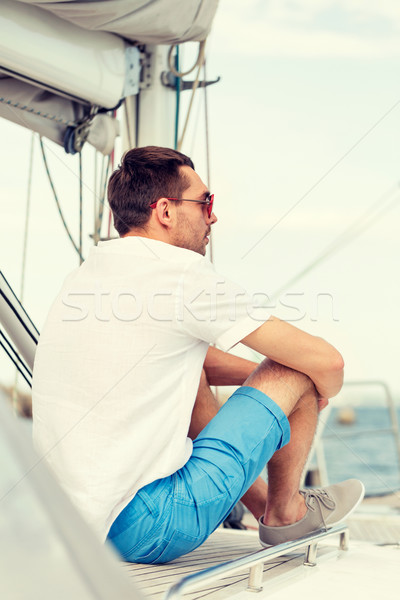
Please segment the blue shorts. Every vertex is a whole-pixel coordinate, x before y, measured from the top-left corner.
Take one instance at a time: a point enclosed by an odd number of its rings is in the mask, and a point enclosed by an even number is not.
[[[290,439],[289,422],[280,407],[262,392],[252,387],[241,387],[235,392],[193,442],[193,452],[187,463],[175,473],[165,478],[157,480],[141,488],[116,519],[110,529],[108,538],[125,561],[143,563],[165,563],[191,551],[202,544],[224,520],[237,502],[253,483],[275,451],[285,445]]]

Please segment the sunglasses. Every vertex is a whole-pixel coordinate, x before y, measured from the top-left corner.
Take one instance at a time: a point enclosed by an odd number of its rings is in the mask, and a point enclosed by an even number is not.
[[[214,196],[214,194],[210,194],[203,200],[185,199],[171,198],[167,198],[168,200],[173,201],[186,201],[199,203],[205,205],[206,205],[208,218],[210,218],[213,210]],[[157,201],[150,204],[150,208],[155,208],[157,204],[158,200]]]

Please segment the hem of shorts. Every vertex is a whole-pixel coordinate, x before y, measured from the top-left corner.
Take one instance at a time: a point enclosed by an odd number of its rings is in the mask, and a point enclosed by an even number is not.
[[[275,401],[263,392],[251,386],[242,386],[233,393],[231,397],[240,395],[248,397],[258,402],[264,406],[275,418],[279,427],[280,427],[282,434],[282,438],[280,448],[287,444],[290,440],[290,425],[287,417],[283,411]]]

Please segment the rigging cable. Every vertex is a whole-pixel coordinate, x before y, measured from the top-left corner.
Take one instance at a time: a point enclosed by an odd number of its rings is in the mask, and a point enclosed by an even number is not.
[[[98,229],[99,229],[98,222],[100,211],[100,198],[99,198],[101,183],[103,179],[105,157],[103,155],[101,158],[101,165],[100,180],[98,174],[98,159],[100,153],[96,152],[95,161],[95,170],[94,177],[95,175],[94,186],[94,212],[93,235],[93,242],[96,246],[99,240]]]
[[[271,295],[270,302],[276,299],[291,286],[296,283],[303,277],[310,272],[324,260],[333,254],[346,244],[348,244],[365,231],[392,208],[398,200],[398,196],[400,191],[400,181],[380,197],[358,218],[348,227],[330,244],[321,252],[319,256],[282,286],[275,292]],[[374,214],[373,213],[383,201],[384,206]],[[258,361],[261,355],[253,350],[254,355]]]
[[[97,191],[98,169],[98,156],[99,152],[95,151],[94,156],[94,172],[93,193],[93,199],[94,213],[93,218],[94,232],[96,229],[97,206]],[[94,236],[93,234],[93,241],[95,244]]]
[[[108,203],[108,212],[109,210],[108,219],[108,224],[107,237],[110,238],[111,236],[112,214],[112,212],[110,207]],[[114,169],[115,159],[115,149],[113,149],[110,155],[110,163],[111,171],[112,173]],[[104,194],[104,201],[105,199],[105,192]]]
[[[20,300],[22,304],[24,298],[25,284],[26,261],[27,255],[27,249],[29,226],[30,213],[31,199],[31,188],[33,167],[34,145],[34,140],[35,134],[33,131],[31,135],[30,153],[30,157],[28,173],[28,180],[27,195],[26,206],[25,225],[24,234],[23,251],[22,258],[21,277]]]
[[[205,138],[206,160],[207,184],[209,191],[211,188],[210,163],[209,129],[208,106],[207,90],[207,87],[208,86],[204,85],[204,102],[205,124]],[[211,228],[210,235],[210,243],[209,247],[210,259],[213,264],[213,232]],[[206,60],[204,59],[203,67],[203,71],[204,81],[207,82],[206,64]]]
[[[209,192],[211,189],[211,181],[210,158],[209,130],[209,121],[207,89],[207,85],[204,85],[204,104],[205,126],[205,138],[206,160],[206,169],[207,185]],[[211,227],[210,231],[210,235],[209,254],[211,263],[215,262],[214,261],[213,242],[213,230]],[[213,392],[218,403],[220,395],[219,390],[217,386],[215,386]],[[204,58],[203,69],[203,73],[204,81],[207,81],[206,65],[206,61]]]
[[[111,234],[112,216],[112,212],[110,207],[108,203],[107,202],[108,210],[108,223],[107,236],[110,240]],[[110,162],[111,172],[115,171],[114,170],[115,160],[115,144],[110,154]],[[115,109],[113,112],[113,119],[116,119],[117,113]],[[104,193],[104,201],[105,199],[106,190]]]
[[[312,191],[336,169],[340,163],[342,163],[354,150],[357,146],[371,134],[383,121],[385,119],[400,105],[400,100],[397,100],[368,130],[364,132],[362,136],[357,139],[345,153],[341,155],[331,167],[323,173],[313,185],[307,189],[307,191],[299,198],[295,202],[268,230],[241,258],[244,259],[248,254],[254,250],[259,243],[276,227],[289,215]]]
[[[176,76],[176,105],[175,120],[174,143],[174,149],[177,150],[178,148],[178,142],[179,122],[180,102],[180,98],[182,77]],[[180,73],[179,72],[179,47],[177,44],[176,49],[175,62],[176,72]]]
[[[99,242],[101,234],[101,228],[103,216],[103,210],[102,195],[101,197],[103,186],[103,182],[105,175],[105,170],[106,158],[107,157],[103,156],[101,169],[99,190],[98,205],[98,213],[95,221],[94,242],[95,246]]]
[[[131,126],[129,114],[128,105],[127,107],[128,98],[125,98],[124,104],[124,108],[125,124],[127,135],[129,148],[133,148],[131,137]]]
[[[177,146],[178,151],[181,151],[189,120],[193,104],[193,102],[196,92],[198,86],[201,69],[199,66],[197,73],[195,81],[193,83],[192,92],[188,108],[184,125],[181,136],[178,142],[178,148]]]
[[[33,167],[34,143],[35,133],[31,132],[30,155],[28,173],[28,179],[26,203],[25,222],[23,241],[22,263],[21,268],[21,276],[20,299],[21,305],[23,301],[25,289],[25,281],[27,254],[28,239],[30,215],[31,199],[31,188]],[[27,382],[26,378],[23,374],[17,364],[16,369],[13,389],[12,390],[12,399],[13,409],[16,413],[17,407],[17,396],[18,372],[20,372]]]
[[[35,344],[38,344],[39,332],[32,321],[19,300],[2,272],[0,270],[0,296],[10,308],[16,318],[21,324],[25,331]]]
[[[327,258],[360,235],[390,210],[396,204],[400,190],[400,182],[399,182],[371,205],[367,210],[348,227],[320,253],[320,255],[293,277],[283,286],[273,294],[272,298],[276,298],[290,286],[297,282]]]
[[[200,121],[200,115],[203,105],[198,95],[197,110],[196,114],[192,116],[193,127],[191,133],[192,140],[191,138],[190,152],[188,152],[188,156],[194,156],[196,147],[198,143],[198,138],[197,133]],[[188,147],[188,141],[187,144]]]
[[[50,185],[52,189],[55,201],[63,224],[67,234],[75,250],[79,254],[81,261],[83,258],[78,247],[73,238],[64,217],[54,185],[49,169],[42,138],[41,136],[39,139],[44,163]]]
[[[197,65],[197,72],[196,77],[193,83],[192,92],[190,100],[182,133],[177,145],[177,149],[180,151],[182,147],[183,142],[186,132],[193,103],[194,98],[199,84],[200,73],[204,63],[205,55],[204,57],[206,39],[200,43],[200,47],[198,57],[195,65],[191,69],[190,71],[183,73],[178,73],[175,69],[171,71],[177,76],[181,77],[187,74],[193,70]],[[169,65],[171,69],[171,63],[169,58]],[[171,48],[170,50],[169,56],[170,58]]]
[[[103,157],[103,161],[102,168],[100,184],[101,194],[99,198],[99,210],[98,215],[96,220],[94,236],[94,243],[97,244],[100,239],[101,235],[101,230],[104,212],[105,196],[106,196],[107,182],[111,161],[111,154],[107,157]],[[107,165],[105,167],[105,162],[108,157]]]
[[[83,219],[83,197],[82,176],[82,151],[78,152],[79,164],[79,260],[81,265],[83,261],[82,254],[82,241]]]
[[[20,373],[25,380],[29,387],[32,387],[31,378],[32,378],[32,374],[13,346],[0,328],[0,337],[3,338],[4,342],[0,339],[0,345],[3,349],[14,365],[19,373]],[[13,397],[14,395],[14,389],[13,391]],[[14,397],[13,399],[13,405],[14,403]],[[16,408],[14,405],[14,409]],[[8,347],[7,349],[6,344]]]

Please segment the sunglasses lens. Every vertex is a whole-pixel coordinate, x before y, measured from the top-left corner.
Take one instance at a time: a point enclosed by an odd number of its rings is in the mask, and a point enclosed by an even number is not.
[[[207,209],[208,207],[208,216],[210,219],[213,210],[214,194],[211,194],[209,197],[209,203]]]

